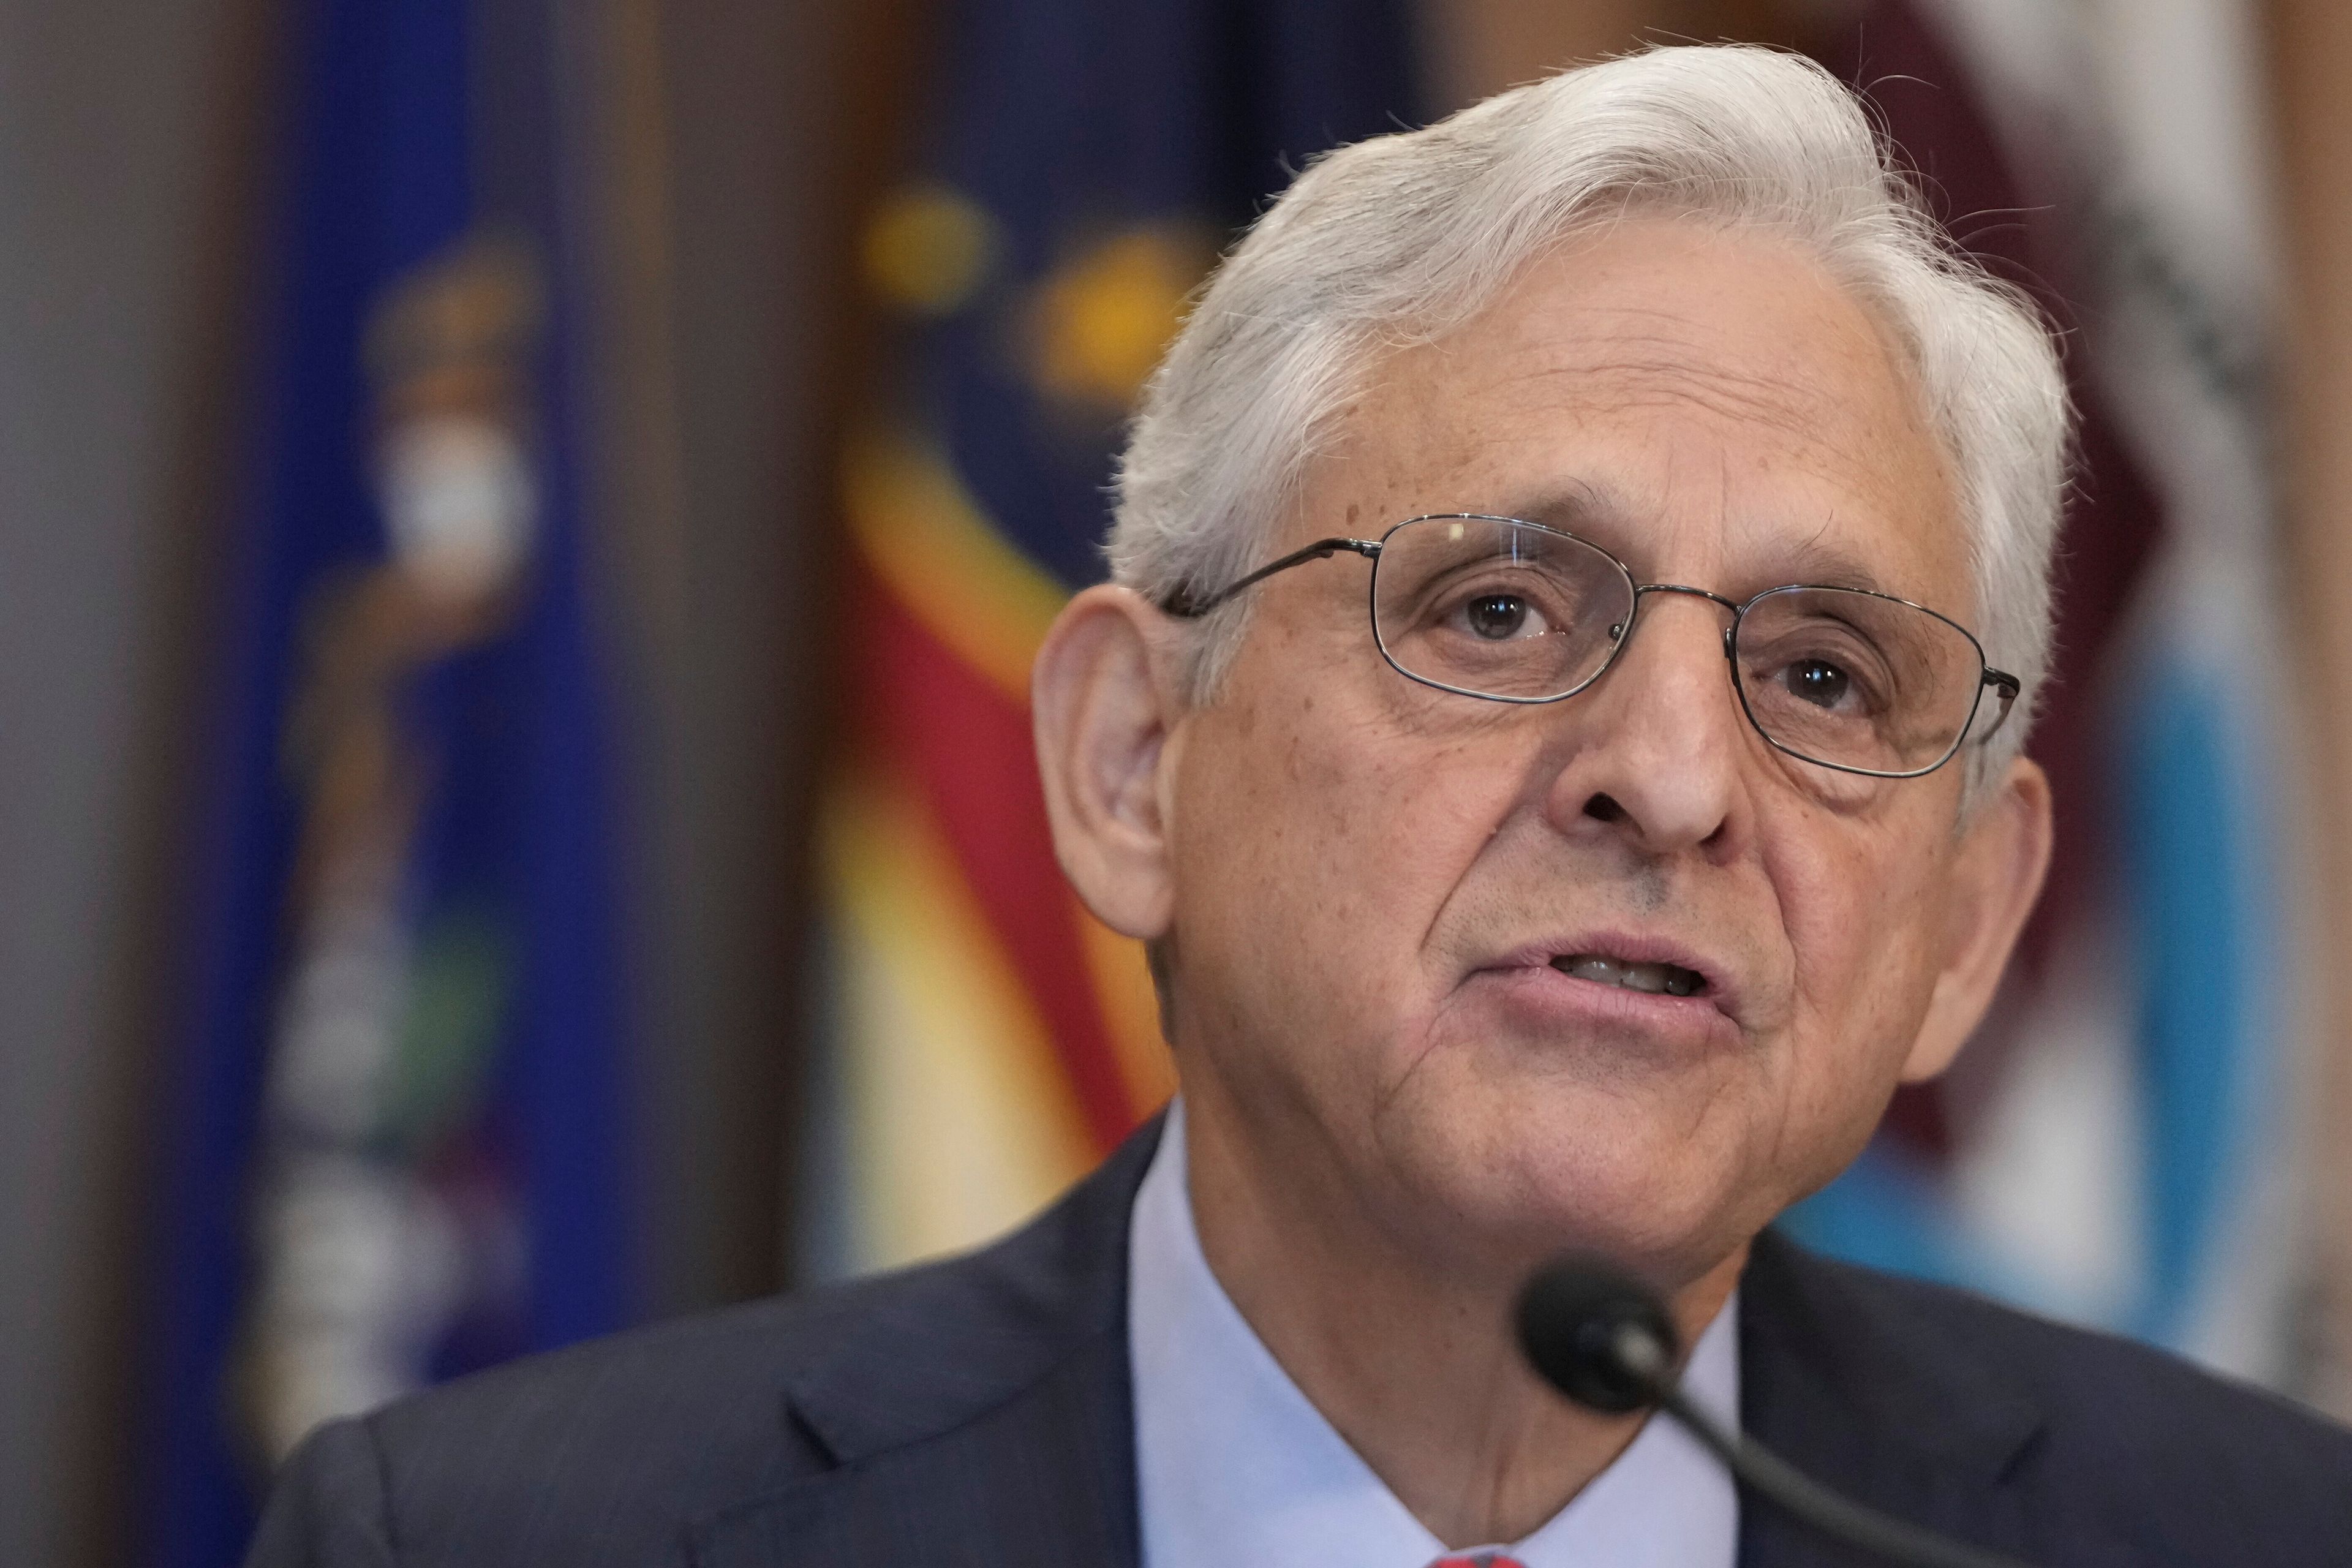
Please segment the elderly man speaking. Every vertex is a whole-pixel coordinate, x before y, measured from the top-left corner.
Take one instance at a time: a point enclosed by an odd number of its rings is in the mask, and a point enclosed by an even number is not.
[[[1908,1523],[2045,1565],[2352,1562],[2352,1437],[2155,1353],[1807,1256],[1767,1226],[1856,1155],[1897,1085],[1941,1072],[1983,1014],[2042,881],[2052,834],[2045,776],[2021,751],[2049,651],[2050,573],[2068,418],[2051,338],[2024,302],[1959,258],[1889,165],[1858,102],[1809,63],[1749,48],[1673,48],[1573,71],[1318,161],[1217,272],[1150,387],[1120,470],[1110,584],[1079,595],[1055,626],[1034,674],[1038,751],[1061,864],[1091,910],[1148,947],[1182,1089],[1177,1106],[1027,1230],[976,1256],[529,1362],[321,1431],[292,1465],[255,1549],[259,1564],[1143,1564],[1147,1568],[1408,1568],[1473,1561],[1549,1568],[1719,1568],[1864,1561],[1747,1494],[1679,1426],[1570,1405],[1522,1362],[1511,1311],[1529,1274],[1564,1250],[1607,1257],[1671,1304],[1689,1396],[1820,1480]]]

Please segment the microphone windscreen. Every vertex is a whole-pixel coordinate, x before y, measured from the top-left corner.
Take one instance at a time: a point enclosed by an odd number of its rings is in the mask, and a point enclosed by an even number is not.
[[[1521,1348],[1539,1374],[1570,1400],[1603,1413],[1624,1414],[1654,1403],[1651,1382],[1641,1371],[1627,1365],[1620,1350],[1625,1328],[1637,1328],[1652,1338],[1668,1365],[1675,1359],[1678,1335],[1662,1300],[1638,1279],[1606,1259],[1580,1254],[1564,1258],[1538,1271],[1524,1290],[1518,1302],[1517,1327]]]

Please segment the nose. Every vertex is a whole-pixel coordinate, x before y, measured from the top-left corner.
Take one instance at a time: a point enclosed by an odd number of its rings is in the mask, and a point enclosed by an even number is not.
[[[1729,854],[1738,843],[1744,792],[1740,770],[1749,736],[1727,666],[1728,612],[1717,596],[1701,591],[1666,587],[1645,589],[1627,642],[1602,678],[1561,714],[1568,734],[1561,767],[1546,792],[1546,813],[1558,830],[1575,837],[1601,833],[1624,839],[1647,855],[1661,856],[1697,847],[1712,854]]]

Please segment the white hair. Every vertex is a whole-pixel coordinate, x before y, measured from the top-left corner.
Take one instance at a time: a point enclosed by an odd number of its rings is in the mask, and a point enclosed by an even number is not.
[[[1567,71],[1491,98],[1437,124],[1334,150],[1311,163],[1215,271],[1145,392],[1118,475],[1116,521],[1108,545],[1113,579],[1160,603],[1213,593],[1258,564],[1310,461],[1386,348],[1440,338],[1477,313],[1532,261],[1570,236],[1635,211],[1766,231],[1806,247],[1880,319],[1916,374],[1925,411],[1953,473],[1969,530],[1979,635],[1990,663],[2021,678],[2026,691],[2001,733],[1970,758],[1972,786],[1995,780],[2021,746],[2051,645],[2051,565],[2064,479],[2070,410],[2053,339],[2030,300],[1959,253],[1893,162],[1856,95],[1811,60],[1760,47],[1663,47]],[[1209,700],[1246,624],[1246,594],[1198,624],[1187,674],[1193,700]]]

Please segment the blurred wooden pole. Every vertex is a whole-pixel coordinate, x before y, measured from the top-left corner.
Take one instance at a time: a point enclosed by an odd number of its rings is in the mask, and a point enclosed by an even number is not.
[[[787,1284],[803,1074],[815,1030],[814,805],[839,689],[828,584],[837,576],[836,459],[849,397],[864,389],[871,328],[856,280],[856,239],[870,203],[897,175],[928,63],[930,0],[600,0],[597,100],[610,111],[603,130],[614,311],[607,353],[605,561],[629,644],[641,812],[638,875],[651,1310],[662,1315],[765,1293]]]
[[[829,608],[819,589],[833,574],[836,388],[854,379],[853,237],[913,78],[902,42],[915,0],[868,0],[854,8],[789,0],[601,0],[563,11],[579,57],[581,136],[593,155],[602,217],[597,540],[600,590],[617,634],[633,814],[630,841],[645,1256],[651,1314],[665,1315],[771,1292],[785,1282],[791,1152],[810,1005],[810,818],[831,698]]]
[[[2340,1416],[2352,1417],[2352,823],[2344,813],[2352,795],[2352,97],[2343,88],[2352,66],[2352,8],[2339,0],[2270,0],[2267,9],[2288,269],[2284,378],[2287,578],[2294,586],[2297,659],[2319,843],[2311,847],[2322,885],[2320,952],[2326,993],[2318,999],[2319,1100],[2314,1134],[2317,1300],[2312,1325],[2317,1377],[2314,1396]]]
[[[37,1506],[58,1511],[61,1533],[55,1555],[0,1560],[107,1568],[152,1555],[152,1500],[140,1489],[159,1407],[150,1375],[167,1300],[158,1283],[166,1241],[152,1217],[168,1163],[161,1156],[167,1109],[153,1090],[186,1041],[185,958],[205,794],[189,782],[204,773],[229,631],[232,510],[248,477],[241,460],[255,409],[255,328],[275,265],[263,238],[280,180],[289,7],[281,0],[220,0],[178,7],[162,48],[86,29],[89,65],[46,54],[45,68],[117,142],[101,161],[122,187],[96,204],[110,257],[77,283],[104,305],[110,327],[134,341],[144,336],[122,300],[152,287],[124,268],[146,265],[170,279],[171,309],[143,349],[163,365],[163,433],[152,456],[123,438],[137,429],[137,384],[110,371],[107,411],[86,425],[114,462],[154,464],[154,494],[138,536],[148,602],[124,610],[126,626],[142,619],[135,740],[108,764],[124,777],[125,806],[108,830],[123,844],[124,888],[110,924],[106,1002],[95,1037],[44,1047],[95,1054],[101,1116],[76,1129],[63,1103],[42,1108],[56,1136],[88,1139],[102,1173],[71,1238],[73,1299],[72,1400],[52,1435],[48,1463],[63,1485]],[[163,202],[139,172],[160,142],[190,137],[188,194]],[[12,1489],[45,1479],[27,1473],[0,1479],[0,1510]],[[11,889],[50,907],[56,889]],[[58,189],[79,189],[82,171],[68,166]],[[76,353],[105,363],[106,349],[85,342]],[[10,1263],[40,1273],[43,1259],[16,1253]],[[63,665],[83,658],[75,647],[50,647]],[[76,530],[104,526],[101,517],[79,516]],[[10,521],[38,531],[30,513]]]

